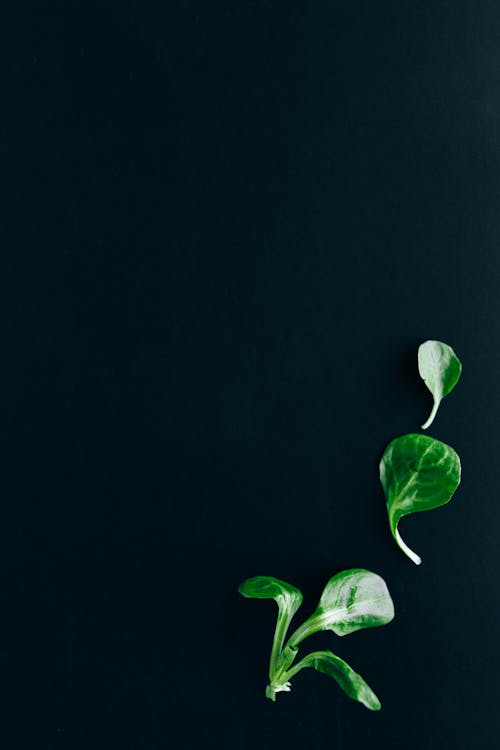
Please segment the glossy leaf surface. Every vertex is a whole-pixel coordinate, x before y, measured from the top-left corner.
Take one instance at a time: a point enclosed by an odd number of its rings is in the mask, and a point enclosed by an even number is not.
[[[310,653],[294,666],[299,644],[308,636],[320,630],[331,630],[341,636],[361,629],[385,624],[394,618],[394,607],[386,585],[381,577],[365,569],[351,569],[340,573],[330,579],[323,592],[319,604],[312,616],[285,641],[286,632],[292,616],[302,601],[302,593],[291,585],[272,577],[258,576],[245,581],[238,587],[241,594],[250,598],[271,598],[277,601],[279,610],[269,665],[269,683],[266,688],[266,696],[274,702],[279,692],[291,692],[291,679],[303,668],[310,667],[335,679],[349,697],[360,702],[371,710],[380,710],[380,702],[368,685],[347,663],[329,651],[321,651]]]
[[[292,648],[283,649],[284,641],[291,621],[302,602],[302,594],[299,589],[281,580],[267,576],[257,576],[246,580],[239,587],[239,592],[247,598],[274,599],[278,605],[278,616],[275,629],[269,667],[269,674],[270,684],[266,692],[268,697],[275,701],[275,693],[287,689],[280,680],[280,676],[293,661],[297,651]]]
[[[285,607],[291,616],[297,611],[302,602],[302,594],[300,590],[285,582],[275,578],[267,576],[258,576],[245,580],[238,588],[239,593],[248,598],[273,599],[277,602],[279,607]]]
[[[385,582],[379,575],[364,569],[350,569],[342,572],[331,578],[324,590],[317,608],[313,614],[290,638],[289,643],[294,646],[313,633],[322,630],[331,630],[340,637],[364,628],[375,627],[386,624],[394,618],[394,606]]]
[[[381,706],[379,699],[360,675],[356,672],[343,660],[329,651],[319,651],[310,653],[299,662],[290,672],[290,676],[292,676],[302,669],[308,667],[313,668],[333,678],[350,698],[360,702],[370,710],[380,710]]]
[[[421,564],[421,558],[405,544],[398,531],[398,524],[401,518],[409,514],[439,507],[449,502],[459,484],[461,471],[460,460],[453,448],[429,436],[417,434],[408,434],[397,438],[389,444],[380,462],[380,478],[386,498],[388,514],[391,531],[400,548],[416,564]]]
[[[430,340],[423,343],[418,349],[418,366],[420,375],[433,395],[433,408],[426,422],[422,425],[422,429],[427,429],[432,423],[439,407],[441,400],[453,390],[461,374],[462,365],[451,347],[439,341]]]

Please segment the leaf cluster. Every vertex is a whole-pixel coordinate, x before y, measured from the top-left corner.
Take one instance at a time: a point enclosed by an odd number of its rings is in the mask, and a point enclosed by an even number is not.
[[[410,514],[440,507],[450,501],[460,482],[461,466],[459,457],[452,447],[434,438],[420,434],[407,434],[393,440],[384,451],[379,467],[380,479],[386,498],[387,510],[391,532],[400,549],[418,566],[422,559],[403,541],[398,528],[400,519]],[[430,416],[422,427],[426,428],[432,423],[442,398],[451,392],[460,377],[462,366],[451,347],[439,341],[426,341],[419,347],[418,354],[419,373],[433,395],[434,402]]]
[[[350,698],[357,700],[371,710],[379,710],[381,704],[377,697],[362,677],[343,660],[330,651],[312,651],[295,664],[300,644],[308,637],[319,631],[329,630],[342,637],[361,629],[383,625],[391,621],[394,616],[394,606],[385,582],[381,577],[370,571],[362,569],[353,569],[340,572],[331,578],[324,589],[318,605],[313,614],[286,639],[291,620],[302,603],[302,594],[300,590],[281,580],[266,576],[259,576],[243,581],[238,590],[246,598],[274,599],[278,606],[278,614],[270,662],[269,683],[266,689],[266,696],[274,701],[278,692],[289,692],[291,687],[290,680],[305,667],[313,668],[333,678]]]
[[[279,607],[269,666],[269,682],[265,695],[274,701],[278,692],[290,692],[292,678],[304,668],[312,668],[333,678],[349,697],[360,702],[371,710],[379,710],[381,705],[378,698],[362,677],[343,660],[330,651],[312,651],[296,661],[301,644],[307,637],[321,630],[329,630],[342,637],[358,630],[387,624],[394,618],[394,606],[385,582],[379,575],[364,569],[357,568],[340,572],[329,580],[313,614],[288,637],[288,632],[292,619],[302,604],[302,591],[287,583],[269,576],[259,576],[248,579],[240,585],[239,592],[247,598],[274,599]],[[380,479],[385,495],[391,532],[401,550],[417,565],[422,559],[403,541],[398,528],[399,521],[409,514],[437,508],[449,502],[460,482],[461,470],[460,459],[452,447],[427,435],[410,433],[391,440],[384,453],[379,465]],[[442,400],[454,388],[461,374],[461,363],[448,345],[438,341],[426,341],[418,348],[418,372],[433,395],[433,408],[422,429],[426,429],[432,424]]]

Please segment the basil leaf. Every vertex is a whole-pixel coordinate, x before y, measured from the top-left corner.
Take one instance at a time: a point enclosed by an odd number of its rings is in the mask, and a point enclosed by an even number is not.
[[[402,551],[417,565],[421,563],[421,558],[405,544],[398,531],[399,520],[406,515],[439,507],[449,502],[460,482],[461,465],[459,457],[451,447],[431,437],[417,434],[408,434],[397,438],[390,443],[383,454],[380,464],[380,478],[386,498],[389,521],[392,534]]]
[[[331,630],[340,637],[361,629],[383,625],[391,621],[394,616],[394,606],[385,582],[379,575],[363,569],[351,569],[339,573],[330,579],[324,590],[317,608],[311,617],[290,637],[288,644],[294,648],[305,638],[315,632],[322,630]]]
[[[427,429],[432,423],[439,407],[441,400],[452,391],[459,379],[462,368],[461,363],[450,346],[438,341],[430,340],[423,343],[418,350],[418,367],[420,375],[433,395],[434,403],[429,417],[426,422],[422,425],[422,429]]]
[[[380,710],[381,704],[378,698],[361,676],[357,673],[343,660],[329,651],[317,651],[309,654],[300,661],[293,669],[289,671],[288,676],[292,677],[300,670],[308,667],[313,668],[333,678],[350,698],[360,702],[369,709],[375,711]]]

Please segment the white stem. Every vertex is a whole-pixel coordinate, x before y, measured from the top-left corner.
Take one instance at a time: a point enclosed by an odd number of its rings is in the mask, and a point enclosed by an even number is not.
[[[416,565],[420,565],[422,561],[418,554],[415,553],[403,540],[400,535],[397,526],[394,533],[394,535],[399,547]]]
[[[425,430],[426,429],[431,425],[435,417],[439,407],[441,399],[435,399],[434,402],[433,407],[427,421],[420,427]]]

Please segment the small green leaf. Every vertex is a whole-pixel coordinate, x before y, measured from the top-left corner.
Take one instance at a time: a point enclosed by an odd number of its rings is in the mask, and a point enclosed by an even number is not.
[[[258,576],[245,580],[238,588],[239,593],[248,598],[273,599],[277,602],[279,607],[285,607],[291,616],[297,611],[302,602],[302,594],[299,589],[285,582],[275,578],[267,576]]]
[[[400,536],[398,529],[399,520],[406,515],[439,507],[449,502],[460,482],[460,460],[453,448],[431,437],[417,434],[408,434],[397,438],[390,443],[384,453],[380,463],[380,479],[385,493],[391,531],[398,545],[416,565],[421,563],[421,558],[407,546]]]
[[[360,702],[369,709],[375,711],[380,710],[381,706],[379,699],[360,675],[353,670],[347,663],[340,658],[329,651],[320,651],[307,654],[289,673],[289,677],[293,676],[302,669],[308,667],[313,668],[333,678],[350,698]]]
[[[290,646],[295,647],[305,638],[315,632],[322,630],[331,630],[340,637],[364,628],[381,626],[391,621],[394,616],[394,606],[385,582],[379,575],[363,569],[351,569],[339,573],[330,579],[323,592],[317,609],[311,616],[289,639]]]
[[[239,592],[247,598],[274,599],[278,606],[278,613],[269,665],[269,674],[270,684],[266,690],[266,695],[274,701],[276,692],[288,689],[281,684],[280,677],[292,663],[296,655],[296,649],[292,647],[283,648],[284,641],[291,621],[302,602],[302,594],[299,589],[281,580],[267,576],[257,576],[246,580],[239,587]]]
[[[459,379],[462,368],[461,363],[450,346],[438,341],[430,340],[423,343],[418,350],[418,366],[420,375],[433,395],[434,403],[429,417],[426,422],[422,425],[422,429],[427,429],[432,423],[439,407],[441,400],[452,391]]]

